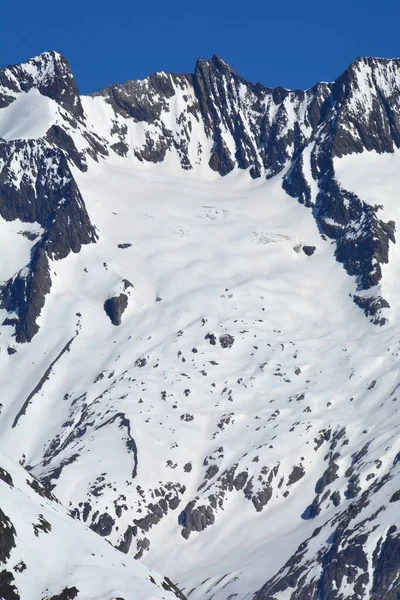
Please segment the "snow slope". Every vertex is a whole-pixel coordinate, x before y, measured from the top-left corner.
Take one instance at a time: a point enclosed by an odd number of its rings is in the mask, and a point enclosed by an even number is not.
[[[22,92],[11,104],[0,111],[0,136],[8,141],[20,139],[37,139],[45,135],[50,127],[56,122],[58,111],[58,106],[56,102],[44,96],[36,89],[32,89],[28,92]]]
[[[324,521],[347,505],[345,472],[353,454],[369,439],[389,439],[392,433],[385,432],[395,413],[390,399],[378,425],[375,416],[384,394],[395,388],[398,370],[396,312],[384,330],[369,323],[349,298],[353,284],[335,260],[332,249],[315,230],[310,212],[283,193],[278,179],[255,183],[240,173],[206,182],[187,175],[167,175],[160,169],[133,170],[122,158],[92,166],[86,174],[75,173],[90,216],[98,228],[99,242],[52,266],[52,292],[40,319],[40,331],[33,341],[9,357],[0,384],[10,402],[4,403],[2,446],[27,464],[40,479],[50,481],[58,497],[118,546],[128,528],[151,512],[146,508],[160,497],[179,500],[179,508],[169,509],[152,528],[138,526],[131,550],[135,555],[145,546],[143,562],[172,576],[191,598],[248,596],[275,573],[317,525],[302,518],[324,466],[324,451],[315,452],[313,440],[329,425],[333,432],[345,427],[350,440],[342,456],[337,487],[342,499],[339,510],[328,500],[320,518]],[[211,493],[222,490],[223,506],[215,511],[215,523],[185,539],[177,518],[188,502],[209,506]],[[120,328],[114,327],[103,310],[103,302],[118,289],[124,278],[133,284]],[[247,495],[217,478],[233,467],[253,478],[253,490]],[[52,369],[42,388],[31,400],[14,428],[16,415],[46,369],[70,339],[72,345]],[[373,454],[388,465],[396,447],[382,454],[382,440]],[[137,454],[126,449],[128,432],[122,419],[128,419]],[[232,348],[222,348],[217,338],[225,333],[235,337]],[[257,494],[272,485],[268,504],[257,504]],[[315,245],[316,252],[309,258],[300,248]],[[290,483],[294,468],[300,467],[301,480]],[[20,361],[25,365],[23,381],[17,378]],[[381,382],[376,390],[367,390],[373,380]],[[206,334],[216,334],[217,343],[212,345]],[[216,465],[216,471],[206,475],[208,464]],[[66,463],[60,474],[53,470]],[[267,475],[275,470],[271,485]],[[84,502],[91,504],[87,515]]]
[[[20,597],[35,600],[79,597],[84,600],[113,599],[122,597],[134,600],[151,600],[173,598],[175,594],[166,580],[128,557],[125,557],[92,532],[73,519],[65,508],[19,465],[2,455],[0,473],[1,505],[0,519],[1,551],[0,594],[2,598],[15,600]]]

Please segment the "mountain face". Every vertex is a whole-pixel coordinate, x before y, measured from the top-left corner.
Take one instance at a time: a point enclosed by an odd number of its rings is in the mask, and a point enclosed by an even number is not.
[[[320,83],[305,92],[250,84],[218,57],[197,62],[193,75],[154,74],[144,80],[111,86],[91,96],[81,96],[66,59],[50,51],[23,64],[0,69],[0,285],[0,450],[4,456],[0,464],[1,592],[5,598],[160,598],[185,595],[195,599],[319,600],[398,598],[399,547],[397,506],[400,486],[397,406],[399,349],[397,310],[400,298],[396,230],[400,176],[400,60],[358,59],[334,83]],[[137,563],[134,558],[171,577],[174,584]],[[39,557],[49,563],[33,585]]]
[[[378,216],[379,207],[368,204],[338,183],[333,163],[334,158],[367,150],[390,154],[400,145],[398,61],[359,59],[333,84],[319,84],[306,92],[293,92],[281,88],[271,89],[247,83],[216,55],[209,61],[198,60],[194,75],[179,76],[162,73],[152,75],[146,80],[111,86],[86,100],[88,115],[84,110],[76,83],[65,59],[55,53],[47,53],[22,65],[1,69],[0,106],[5,109],[3,138],[0,146],[1,172],[1,215],[3,219],[38,223],[47,231],[40,246],[36,243],[28,277],[15,276],[2,293],[2,307],[20,316],[10,319],[19,342],[30,341],[37,331],[36,322],[50,288],[46,255],[62,259],[71,251],[78,252],[82,244],[95,242],[96,236],[70,172],[70,163],[86,172],[88,159],[98,160],[115,153],[122,156],[132,155],[140,162],[160,163],[169,157],[178,160],[183,170],[192,170],[203,164],[224,176],[236,168],[249,170],[250,177],[272,177],[285,172],[282,185],[289,194],[312,209],[318,230],[336,243],[336,258],[356,280],[354,300],[374,322],[381,324],[386,320],[382,313],[390,304],[381,294],[382,265],[388,263],[389,243],[395,243],[394,221],[382,221]],[[38,131],[19,132],[20,113],[26,107],[25,117]],[[101,129],[93,117],[97,111],[102,113]],[[73,228],[64,228],[66,218],[76,222]],[[7,128],[9,122],[18,124]]]

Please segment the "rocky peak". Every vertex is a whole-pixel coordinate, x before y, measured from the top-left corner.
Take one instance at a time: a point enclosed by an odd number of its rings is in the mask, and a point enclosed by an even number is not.
[[[199,58],[196,63],[195,70],[195,75],[201,72],[203,73],[207,71],[216,75],[218,74],[223,75],[232,75],[240,77],[234,69],[220,57],[216,53],[209,59]]]
[[[21,64],[13,65],[0,69],[0,107],[8,106],[14,99],[16,92],[27,92],[35,88],[43,95],[55,101],[75,118],[83,119],[83,110],[76,81],[67,61],[62,55],[54,51],[50,51],[39,55]]]
[[[395,147],[400,147],[400,121],[398,117],[398,113],[400,106],[400,59],[359,58],[331,85],[334,109],[331,115],[331,121],[335,120],[336,137],[333,149],[334,155],[339,157],[350,153],[374,150],[379,153],[386,152],[393,152]]]

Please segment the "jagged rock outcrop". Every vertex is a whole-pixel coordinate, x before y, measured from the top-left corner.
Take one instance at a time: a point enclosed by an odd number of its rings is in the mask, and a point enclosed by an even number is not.
[[[265,584],[261,590],[254,596],[254,600],[275,600],[283,594],[290,600],[316,600],[320,598],[327,600],[342,600],[345,588],[347,600],[361,600],[367,597],[373,600],[393,599],[397,598],[400,590],[398,579],[398,560],[400,545],[400,538],[397,533],[397,525],[382,526],[382,513],[388,512],[388,508],[383,501],[384,497],[381,493],[390,479],[386,476],[376,482],[356,501],[349,505],[348,509],[339,514],[323,526],[315,530],[310,538],[304,541],[275,577]],[[319,537],[324,540],[320,549],[315,552],[315,540]],[[363,519],[359,519],[363,510]]]
[[[7,144],[3,142],[0,146],[0,153],[4,162],[0,177],[0,215],[6,221],[18,219],[24,222],[41,224],[43,234],[33,247],[29,264],[0,288],[0,305],[10,313],[4,324],[15,326],[16,342],[29,342],[38,330],[37,320],[44,306],[46,295],[50,292],[51,282],[49,260],[55,261],[63,259],[71,252],[79,252],[83,244],[96,242],[97,235],[88,215],[78,187],[72,175],[66,158],[62,152],[48,147],[44,142],[28,141],[18,141]],[[25,170],[17,186],[15,183],[15,157],[19,156]]]

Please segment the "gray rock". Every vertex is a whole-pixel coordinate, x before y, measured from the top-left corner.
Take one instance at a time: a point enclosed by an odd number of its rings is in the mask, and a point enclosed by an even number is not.
[[[219,340],[222,348],[226,349],[227,348],[231,348],[234,343],[235,339],[233,335],[227,334],[223,334],[225,335],[220,336]]]
[[[101,536],[104,537],[109,535],[112,531],[115,524],[115,520],[106,512],[102,513],[97,521],[91,523],[90,528]]]
[[[128,303],[128,297],[126,294],[122,293],[117,296],[109,298],[105,301],[104,305],[104,309],[107,315],[110,319],[113,325],[118,326],[121,324],[122,314],[126,310]]]

